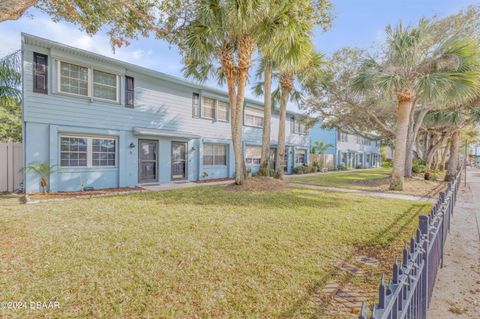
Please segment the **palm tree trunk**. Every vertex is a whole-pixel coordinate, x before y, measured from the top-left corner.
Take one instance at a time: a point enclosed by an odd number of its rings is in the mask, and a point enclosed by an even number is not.
[[[459,130],[454,130],[451,137],[450,150],[450,156],[448,164],[448,169],[447,173],[445,177],[445,181],[449,181],[453,179],[457,171],[458,167],[459,150],[460,144],[460,137]]]
[[[265,66],[264,73],[264,110],[263,129],[262,144],[261,157],[261,161],[259,175],[268,176],[270,175],[269,159],[270,155],[270,146],[271,124],[271,91],[272,71],[271,64],[267,62]],[[278,164],[278,158],[277,161]]]
[[[400,99],[397,108],[397,124],[395,138],[395,155],[393,161],[393,170],[391,178],[390,187],[391,190],[403,190],[405,170],[406,150],[407,138],[409,126],[410,113],[412,108],[412,99]]]
[[[433,136],[430,140],[431,142],[430,150],[429,148],[426,158],[426,170],[428,171],[434,168],[434,160],[438,150],[443,144],[447,135],[445,134],[447,133],[443,133],[442,136],[434,141],[434,140]]]
[[[288,84],[289,81],[294,82],[290,75],[283,75],[281,80],[282,84],[282,91],[280,105],[280,109],[278,138],[277,157],[277,163],[275,171],[275,178],[283,179],[284,175],[284,167],[285,147],[286,125],[286,109],[291,88]]]
[[[442,154],[441,161],[439,167],[440,170],[445,170],[446,161],[449,148],[449,142],[448,140],[445,144]]]
[[[413,147],[417,139],[418,133],[420,129],[426,115],[430,109],[430,108],[425,107],[419,111],[416,117],[412,117],[414,121],[409,125],[409,130],[406,149],[405,175],[405,177],[412,177],[413,173],[412,167],[413,165]]]
[[[252,55],[256,47],[255,39],[251,36],[247,35],[240,39],[239,44],[237,49],[238,55],[237,84],[237,89],[235,113],[232,123],[232,139],[234,148],[235,166],[235,184],[242,185],[246,178],[246,173],[243,150],[243,120],[244,104],[245,88],[248,76],[248,72],[251,65]]]

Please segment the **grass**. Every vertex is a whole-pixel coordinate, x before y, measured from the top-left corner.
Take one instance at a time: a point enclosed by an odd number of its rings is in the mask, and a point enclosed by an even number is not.
[[[389,177],[391,173],[391,168],[383,168],[379,169],[360,170],[349,172],[334,172],[326,174],[319,174],[300,176],[293,177],[288,180],[291,182],[302,183],[306,184],[353,189],[366,190],[378,190],[378,187],[374,185],[369,185],[369,182],[377,180],[383,180]]]
[[[368,197],[300,188],[291,188],[278,192],[240,192],[224,191],[221,185],[188,189],[105,198],[30,205],[0,205],[0,301],[59,301],[60,309],[22,309],[16,310],[0,309],[1,317],[30,318],[36,317],[63,318],[303,318],[316,317],[323,310],[317,292],[327,280],[334,276],[338,262],[350,259],[358,250],[367,250],[373,254],[385,254],[390,261],[377,270],[390,269],[391,256],[399,253],[401,241],[407,238],[417,221],[417,215],[428,211],[430,204]],[[378,284],[378,273],[374,273],[374,282]]]

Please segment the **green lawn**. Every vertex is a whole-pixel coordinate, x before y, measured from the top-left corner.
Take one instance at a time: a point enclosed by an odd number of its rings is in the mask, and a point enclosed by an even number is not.
[[[302,183],[306,184],[353,189],[368,190],[378,190],[378,188],[375,184],[371,184],[372,181],[378,181],[387,179],[391,173],[391,168],[383,168],[379,169],[360,170],[349,172],[333,172],[325,174],[316,174],[312,175],[296,176],[288,179],[291,182]]]
[[[221,185],[152,193],[42,204],[0,206],[0,301],[60,301],[60,308],[51,310],[0,310],[0,317],[35,318],[259,318],[285,317],[309,318],[321,312],[317,292],[334,273],[338,262],[350,259],[358,250],[367,250],[374,254],[386,254],[390,263],[400,244],[410,233],[419,213],[428,211],[430,204],[359,196],[301,188],[291,188],[276,193],[253,193],[224,191]],[[391,266],[383,265],[373,276],[374,284],[378,283],[378,272]]]

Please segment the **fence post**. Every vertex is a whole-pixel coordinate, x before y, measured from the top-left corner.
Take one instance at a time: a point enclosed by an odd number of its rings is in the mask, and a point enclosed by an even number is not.
[[[422,279],[421,283],[423,292],[421,295],[421,308],[422,318],[426,318],[427,314],[428,304],[428,297],[429,289],[428,285],[429,271],[429,264],[428,259],[429,253],[428,249],[429,243],[429,215],[419,215],[419,227],[421,235],[423,240],[422,244],[423,252],[423,261],[424,265]]]

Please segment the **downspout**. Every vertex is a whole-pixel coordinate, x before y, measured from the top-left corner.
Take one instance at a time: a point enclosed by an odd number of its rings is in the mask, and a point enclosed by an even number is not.
[[[22,168],[26,166],[26,134],[25,111],[25,107],[24,103],[25,97],[24,91],[25,93],[25,85],[24,80],[25,78],[24,73],[25,75],[24,62],[25,64],[24,55],[24,37],[22,33],[21,48],[21,66],[22,96],[21,100],[22,116],[22,138],[23,166]],[[26,173],[24,169],[22,173],[23,185],[23,193],[26,193]]]

